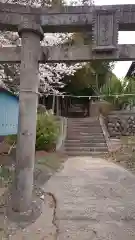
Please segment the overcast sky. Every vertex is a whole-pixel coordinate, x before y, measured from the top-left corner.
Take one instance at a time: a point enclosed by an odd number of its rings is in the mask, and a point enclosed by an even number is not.
[[[126,62],[120,61],[122,62],[118,62],[115,64],[114,73],[120,78],[121,78],[125,76],[128,70],[131,63],[130,61]],[[119,43],[124,44],[134,44],[135,42],[135,32],[119,32]],[[96,0],[94,1],[96,5],[106,5],[123,4],[135,4],[135,0]]]

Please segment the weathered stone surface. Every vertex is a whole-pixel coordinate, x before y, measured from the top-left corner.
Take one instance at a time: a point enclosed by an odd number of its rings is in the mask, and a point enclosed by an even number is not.
[[[45,32],[58,32],[63,31],[65,32],[80,31],[80,29],[84,29],[88,30],[92,29],[93,14],[93,7],[85,7],[80,6],[76,7],[70,6],[61,7],[60,9],[49,8],[33,8],[29,6],[22,6],[18,4],[6,4],[0,3],[0,29],[17,31],[18,26],[21,22],[22,16],[24,15],[31,19],[35,19],[39,24],[40,22],[42,27]],[[102,11],[102,10],[111,11],[116,10],[117,14],[116,16],[119,20],[119,30],[128,30],[126,31],[134,30],[135,18],[135,5],[115,5],[113,6],[98,6],[94,7],[94,9]]]
[[[20,77],[20,85],[19,104],[18,133],[16,151],[16,166],[14,186],[12,196],[12,208],[17,212],[27,212],[31,205],[32,198],[33,184],[33,175],[35,159],[35,150],[36,128],[36,120],[38,100],[38,96],[39,78],[38,74],[39,70],[38,61],[40,46],[40,35],[33,33],[33,29],[28,31],[27,26],[24,32],[24,27],[23,25],[22,40],[21,56]]]
[[[106,119],[106,123],[108,130],[109,134],[111,137],[122,136],[126,136],[135,135],[135,113],[130,111],[122,112],[124,111],[117,111],[119,112],[114,112],[114,115],[113,112],[109,115],[108,116]]]
[[[121,239],[125,240],[129,239],[130,240],[134,240],[135,234],[134,229],[135,225],[134,223],[131,225],[125,222],[111,222],[105,223],[89,221],[81,221],[76,224],[76,222],[71,220],[72,221],[60,221],[60,228],[62,229],[59,236],[58,240],[65,240],[69,239],[74,240],[103,240],[107,239],[106,240],[112,239],[110,240],[117,240]]]
[[[48,191],[53,193],[56,199],[57,205],[55,217],[58,229],[58,240],[87,240],[91,239],[100,240],[118,240],[121,238],[124,240],[134,240],[135,236],[135,204],[134,200],[135,196],[135,177],[124,169],[118,166],[101,159],[89,157],[77,157],[73,158],[70,158],[66,163],[63,170],[52,177],[44,188],[45,191]]]
[[[118,31],[118,24],[116,16],[116,11],[109,11],[103,10],[97,11],[95,9],[94,13],[93,24],[93,50],[97,52],[101,52],[104,53],[108,52],[113,53],[114,50],[115,52],[117,47]]]
[[[118,45],[118,50],[112,54],[106,53],[104,53],[104,55],[97,53],[92,52],[92,47],[87,45],[76,46],[78,45],[73,46],[63,47],[56,46],[40,47],[39,56],[39,62],[42,63],[49,62],[47,63],[60,62],[79,62],[83,61],[85,62],[97,59],[98,60],[104,59],[105,60],[123,60],[123,61],[127,60],[131,60],[135,59],[135,45],[121,44],[122,45]],[[12,46],[7,47],[4,47],[0,48],[0,63],[4,63],[11,62],[20,63],[21,59],[21,47],[17,46]]]

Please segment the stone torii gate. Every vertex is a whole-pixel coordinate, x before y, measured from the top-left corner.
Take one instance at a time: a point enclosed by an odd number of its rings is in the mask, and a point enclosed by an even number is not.
[[[0,48],[0,63],[21,63],[20,68],[20,76],[19,121],[16,160],[16,174],[15,186],[12,197],[13,209],[19,212],[25,212],[29,209],[32,200],[33,180],[33,174],[35,154],[36,122],[36,113],[38,97],[38,87],[39,83],[38,70],[38,63],[69,62],[91,61],[96,59],[111,60],[135,60],[135,45],[118,45],[118,30],[131,31],[135,30],[135,5],[125,5],[81,7],[66,6],[58,9],[46,8],[34,8],[17,4],[4,4],[0,3],[0,30],[17,31],[22,39],[22,46],[20,47],[13,46]],[[93,37],[92,45],[70,46],[59,46],[41,47],[40,42],[43,38],[45,32],[80,32],[83,31],[92,31]]]

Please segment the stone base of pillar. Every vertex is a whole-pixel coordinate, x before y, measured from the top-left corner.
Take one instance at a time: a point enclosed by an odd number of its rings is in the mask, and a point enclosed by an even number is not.
[[[40,197],[44,194],[42,194],[39,189],[38,192],[40,192],[40,194],[37,194],[37,190],[38,189],[34,190],[33,196],[30,208],[29,209],[27,212],[22,212],[14,211],[11,206],[12,206],[11,197],[12,190],[6,193],[5,204],[3,204],[3,212],[7,213],[6,214],[6,215],[10,221],[16,223],[18,228],[19,225],[19,227],[24,228],[30,225],[37,220],[40,216],[42,212],[42,207],[43,201]]]

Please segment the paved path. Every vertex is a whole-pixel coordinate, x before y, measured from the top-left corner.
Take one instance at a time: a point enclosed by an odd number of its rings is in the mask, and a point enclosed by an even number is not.
[[[64,169],[52,177],[44,188],[44,190],[53,193],[56,199],[55,223],[58,229],[57,237],[54,239],[61,240],[135,240],[135,177],[127,171],[120,167],[102,159],[87,157],[77,157],[71,158],[65,163]]]

